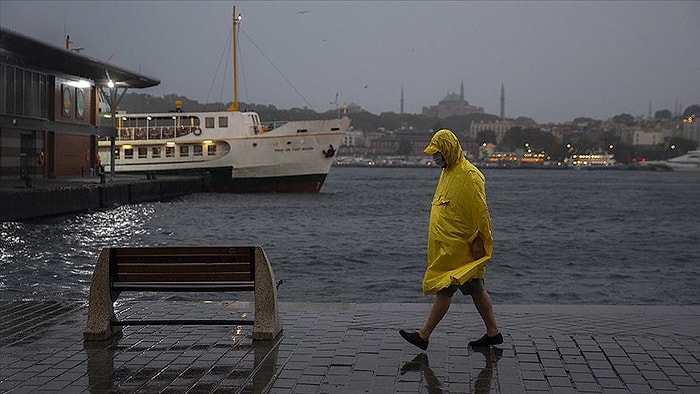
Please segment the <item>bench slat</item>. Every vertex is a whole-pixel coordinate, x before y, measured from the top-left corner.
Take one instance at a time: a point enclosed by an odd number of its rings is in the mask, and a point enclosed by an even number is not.
[[[138,282],[125,282],[115,282],[111,285],[113,289],[122,291],[126,290],[141,291],[156,291],[160,290],[179,291],[205,291],[209,290],[228,291],[254,291],[255,287],[254,282],[250,281],[232,282],[227,282],[223,281],[217,282],[198,282],[194,281],[186,282],[150,282],[146,283]]]
[[[174,264],[183,263],[205,263],[209,262],[214,263],[238,263],[242,264],[250,262],[250,256],[239,256],[214,254],[210,255],[202,254],[189,254],[185,255],[165,254],[140,254],[138,255],[117,255],[115,258],[117,264],[134,263]]]
[[[235,281],[252,281],[250,273],[189,273],[169,272],[167,273],[120,273],[114,276],[114,282],[137,282],[146,283],[151,282],[155,283],[160,282],[215,282],[224,281],[228,282]]]
[[[186,255],[195,255],[200,254],[205,255],[220,254],[236,256],[248,256],[254,247],[249,246],[227,247],[210,247],[127,247],[112,248],[111,252],[116,256],[139,255],[161,255],[165,254]]]
[[[185,273],[224,273],[229,272],[250,274],[250,264],[234,264],[210,263],[167,264],[159,263],[153,264],[149,263],[129,264],[122,263],[116,266],[116,274],[119,275],[123,273],[168,273],[172,272]]]

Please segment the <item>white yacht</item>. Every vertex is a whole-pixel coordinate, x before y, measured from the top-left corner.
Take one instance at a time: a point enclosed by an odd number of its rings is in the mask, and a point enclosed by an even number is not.
[[[666,166],[667,165],[675,171],[700,171],[700,149],[696,149],[688,152],[686,154],[669,159],[665,161]]]

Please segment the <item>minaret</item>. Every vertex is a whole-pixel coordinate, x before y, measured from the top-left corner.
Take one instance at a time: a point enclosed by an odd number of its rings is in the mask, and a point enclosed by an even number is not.
[[[465,100],[464,89],[464,85],[462,80],[460,88],[460,97],[461,101],[463,101]]]
[[[401,88],[400,109],[400,114],[402,115],[404,112],[404,94],[403,85]]]
[[[500,106],[500,119],[503,120],[504,120],[505,114],[505,94],[504,85],[503,82],[501,87]]]

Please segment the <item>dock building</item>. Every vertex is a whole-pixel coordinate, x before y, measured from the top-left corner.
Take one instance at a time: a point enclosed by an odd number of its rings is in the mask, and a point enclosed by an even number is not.
[[[128,88],[145,88],[159,85],[159,80],[71,51],[66,37],[66,48],[57,47],[0,26],[0,183],[4,179],[26,179],[29,186],[32,178],[46,178],[86,176],[98,166],[97,145],[98,137],[115,137],[111,111],[116,109],[120,99]],[[101,113],[100,108],[105,101],[110,107],[110,113]]]

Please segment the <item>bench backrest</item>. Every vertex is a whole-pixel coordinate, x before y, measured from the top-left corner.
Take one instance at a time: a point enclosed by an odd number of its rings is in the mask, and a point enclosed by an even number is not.
[[[110,248],[109,264],[110,268],[110,287],[125,290],[131,287],[142,289],[150,285],[154,290],[176,288],[178,283],[186,283],[192,286],[181,286],[176,289],[182,291],[195,290],[202,286],[238,282],[246,283],[248,288],[252,291],[255,278],[255,246],[236,246],[234,247],[130,247]],[[247,289],[239,286],[239,290]]]

